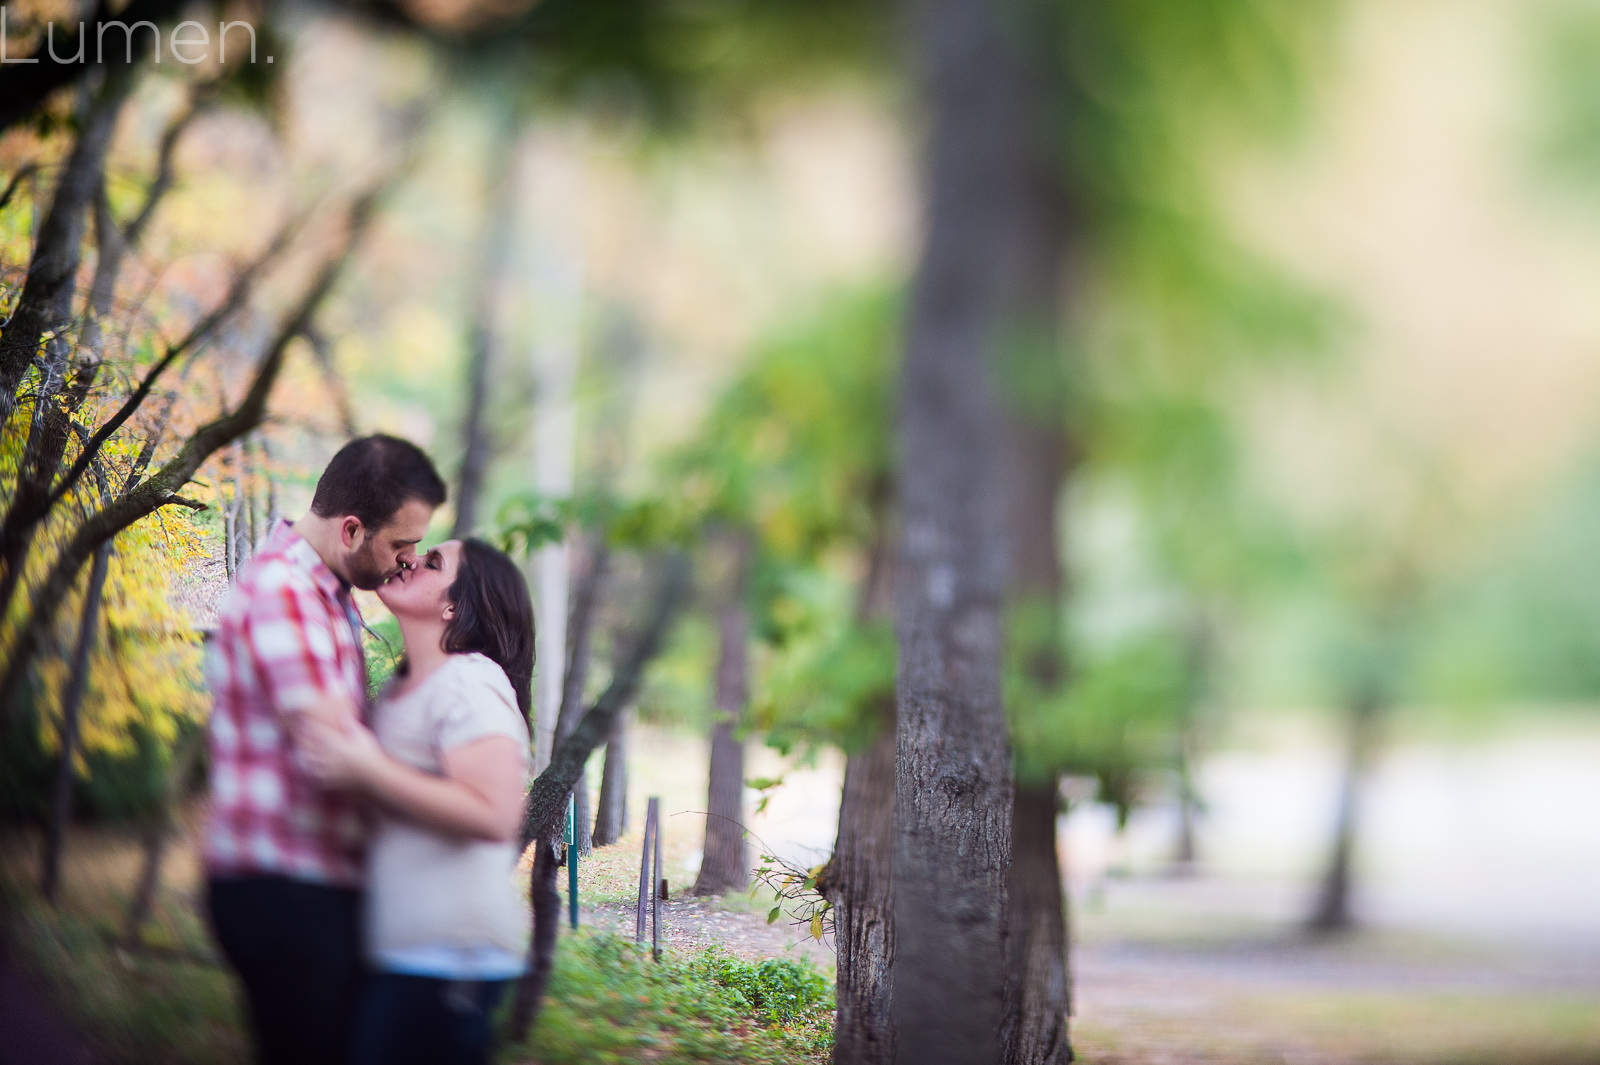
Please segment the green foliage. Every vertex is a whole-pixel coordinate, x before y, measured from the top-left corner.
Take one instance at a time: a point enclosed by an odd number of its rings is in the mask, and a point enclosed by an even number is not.
[[[640,719],[653,724],[681,726],[701,730],[709,726],[712,701],[708,694],[709,665],[717,651],[717,634],[709,619],[702,612],[689,612],[679,619],[644,681],[637,708]]]
[[[392,615],[386,615],[368,626],[362,637],[368,672],[368,697],[375,699],[387,685],[399,664],[403,649],[403,641],[398,622]]]
[[[174,754],[188,735],[203,726],[186,720],[178,722],[176,738],[154,734],[147,725],[136,722],[127,727],[125,742],[115,747],[95,747],[83,752],[76,767],[73,806],[74,815],[85,819],[113,821],[143,817],[154,811],[163,798],[166,779]],[[26,701],[0,731],[0,822],[44,822],[53,799],[59,756],[43,744],[35,705]]]
[[[1130,636],[1110,647],[1080,650],[1072,658],[1073,682],[1062,688],[1048,688],[1033,682],[1023,664],[1012,661],[1006,675],[1006,698],[1019,779],[1048,779],[1058,771],[1097,777],[1100,800],[1114,806],[1123,821],[1139,799],[1139,791],[1145,771],[1173,766],[1180,720],[1190,709],[1194,694],[1192,666],[1183,641],[1173,632],[1157,629]]]
[[[774,959],[756,963],[740,961],[715,948],[684,958],[669,955],[654,963],[646,950],[620,937],[581,931],[565,938],[550,981],[549,999],[531,1035],[529,1050],[549,1065],[582,1062],[629,1062],[643,1059],[676,1062],[758,1063],[825,1062],[832,1045],[832,982],[808,963]]]
[[[1535,8],[1530,59],[1534,68],[1534,106],[1531,112],[1540,118],[1531,132],[1530,156],[1541,174],[1586,196],[1592,196],[1600,171],[1600,13],[1593,5],[1569,1]]]
[[[1050,6],[1063,165],[1086,217],[1083,257],[1092,265],[1078,299],[1069,402],[1083,461],[1079,477],[1128,496],[1136,506],[1168,581],[1201,596],[1233,595],[1281,572],[1288,534],[1263,501],[1250,494],[1238,420],[1252,390],[1274,375],[1325,360],[1341,327],[1338,309],[1232,238],[1216,202],[1214,168],[1247,137],[1287,132],[1304,112],[1306,74],[1336,4],[1328,0],[1293,5],[1272,0],[1215,0],[1179,5],[1139,0],[1131,3]]]
[[[767,924],[773,924],[786,913],[793,923],[804,928],[815,941],[824,942],[834,936],[836,925],[835,907],[819,886],[825,878],[831,861],[809,868],[804,868],[773,854],[763,853],[761,863],[755,870],[751,893],[752,898],[763,888],[772,892],[776,904],[768,911]]]
[[[856,625],[854,583],[885,516],[892,473],[892,389],[898,297],[876,287],[834,296],[758,345],[747,368],[723,391],[696,436],[666,462],[662,477],[676,486],[685,530],[729,526],[754,532],[756,547],[748,598],[758,639],[750,725],[783,749],[820,742],[849,742],[876,698],[892,692],[894,651],[886,626]],[[644,704],[671,709],[677,720],[699,720],[707,702],[704,682],[717,643],[703,622],[681,624]]]
[[[758,346],[747,368],[723,391],[694,439],[669,460],[664,474],[679,487],[687,508],[703,522],[721,522],[755,528],[767,553],[784,560],[813,560],[842,542],[859,547],[870,539],[876,520],[873,507],[884,499],[892,460],[892,392],[898,298],[877,288],[835,296]]]
[[[686,545],[692,536],[693,516],[676,500],[653,498],[622,501],[607,493],[582,494],[567,498],[553,498],[525,491],[509,497],[498,510],[491,538],[508,554],[525,557],[545,545],[561,543],[573,529],[599,532],[614,549],[649,550]]]
[[[1500,546],[1443,589],[1424,609],[1416,686],[1423,697],[1455,701],[1485,701],[1497,699],[1593,700],[1600,695],[1600,572],[1594,564],[1595,545],[1600,542],[1600,462],[1591,459],[1575,478],[1508,531]]]
[[[832,1044],[833,982],[808,962],[777,959],[746,963],[716,948],[692,955],[667,954],[658,964],[645,949],[617,936],[583,930],[562,939],[544,1006],[527,1047],[504,1047],[501,1060],[521,1060],[530,1053],[545,1065],[636,1062],[777,1065],[827,1062]],[[247,1044],[231,974],[217,961],[201,914],[188,904],[157,906],[164,920],[146,933],[160,936],[159,949],[133,955],[115,947],[119,905],[98,897],[85,909],[74,892],[62,908],[47,907],[29,888],[0,875],[0,901],[7,916],[7,941],[24,967],[39,973],[69,1012],[79,1033],[106,1061],[202,1065],[243,1060]]]
[[[811,1012],[833,1010],[833,990],[827,977],[808,962],[769,958],[754,963],[734,958],[717,948],[710,948],[691,959],[684,971],[690,978],[723,988],[741,1008],[764,1015],[772,1025],[791,1022]]]
[[[854,600],[857,593],[846,581],[820,570],[793,568],[780,589],[767,601],[768,636],[757,657],[759,683],[754,690],[750,714],[752,727],[765,733],[767,743],[784,753],[833,743],[851,751],[868,742],[892,712],[897,656],[894,632],[889,619],[867,622],[857,619]]]

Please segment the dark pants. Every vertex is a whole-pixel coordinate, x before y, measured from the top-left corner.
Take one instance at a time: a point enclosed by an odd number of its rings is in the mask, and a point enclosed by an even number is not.
[[[223,953],[242,981],[259,1065],[344,1065],[364,973],[360,951],[361,901],[360,892],[277,877],[214,879],[208,883],[208,902],[213,929]]]
[[[493,1041],[491,1021],[494,1009],[509,981],[463,981],[389,973],[374,973],[368,978],[357,1020],[351,1065],[487,1065]]]

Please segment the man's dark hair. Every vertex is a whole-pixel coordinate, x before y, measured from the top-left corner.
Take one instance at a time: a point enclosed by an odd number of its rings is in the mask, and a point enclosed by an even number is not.
[[[404,504],[414,499],[438,508],[446,499],[446,487],[426,454],[407,440],[383,434],[377,434],[350,441],[336,453],[319,478],[311,505],[312,513],[324,518],[354,515],[369,530],[376,531],[391,521]]]

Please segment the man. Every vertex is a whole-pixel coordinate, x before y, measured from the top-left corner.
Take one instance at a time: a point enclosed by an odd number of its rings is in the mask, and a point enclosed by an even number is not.
[[[249,1018],[261,1065],[334,1065],[343,1059],[361,977],[360,912],[366,829],[355,799],[319,787],[299,760],[291,734],[296,717],[336,700],[362,708],[367,705],[367,678],[352,587],[371,590],[412,563],[435,508],[445,500],[446,489],[428,458],[416,446],[395,437],[377,435],[351,441],[336,454],[317,483],[309,513],[295,523],[279,522],[254,558],[240,570],[222,606],[207,668],[214,704],[210,727],[212,804],[203,844],[211,920],[218,942],[244,986]]]

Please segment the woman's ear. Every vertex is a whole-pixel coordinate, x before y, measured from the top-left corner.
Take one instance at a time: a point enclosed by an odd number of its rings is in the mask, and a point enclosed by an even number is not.
[[[442,611],[442,618],[447,622],[453,619],[455,612],[455,604],[451,602],[446,602]]]

